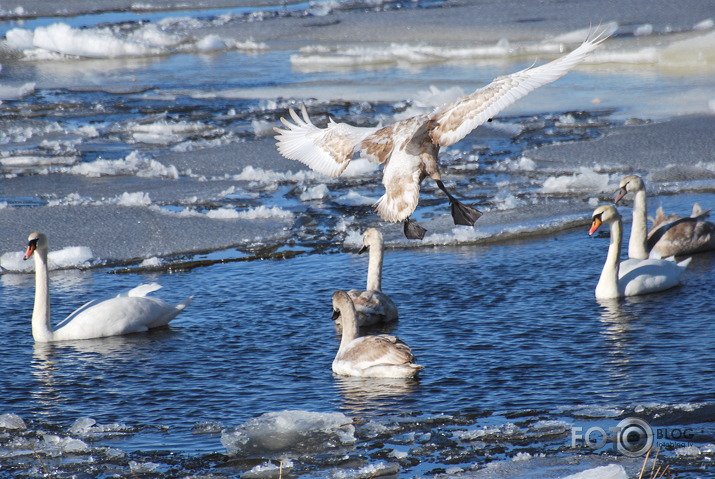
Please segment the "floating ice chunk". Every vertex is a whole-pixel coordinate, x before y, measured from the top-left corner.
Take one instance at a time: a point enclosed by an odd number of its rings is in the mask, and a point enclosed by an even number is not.
[[[701,453],[700,449],[697,446],[692,445],[688,446],[682,447],[675,449],[676,455],[682,457],[692,457],[699,456]]]
[[[144,192],[135,192],[131,193],[125,192],[117,198],[114,202],[118,205],[122,206],[135,207],[148,206],[152,204],[149,194]]]
[[[293,467],[293,462],[289,459],[284,459],[279,462],[279,464],[275,464],[270,461],[266,463],[257,465],[250,470],[241,475],[242,478],[253,479],[269,479],[282,477],[283,475],[288,473]]]
[[[336,471],[330,476],[334,479],[367,479],[376,477],[391,476],[396,476],[399,472],[400,468],[398,464],[380,462],[373,465],[368,465],[356,470],[355,469],[341,470]],[[462,472],[454,470],[452,473]]]
[[[33,39],[33,46],[52,52],[81,57],[98,58],[138,57],[143,56],[158,55],[163,53],[162,49],[148,44],[129,39],[123,39],[116,36],[109,29],[75,29],[64,23],[57,23],[44,27],[35,28]]]
[[[214,219],[236,219],[239,217],[239,213],[234,209],[230,207],[224,207],[208,211],[206,214],[207,217]]]
[[[222,38],[215,34],[211,34],[204,37],[197,42],[196,43],[196,47],[199,51],[204,52],[208,52],[224,50],[228,47]]]
[[[556,177],[552,176],[546,179],[542,188],[542,192],[551,193],[574,192],[594,192],[598,193],[610,191],[609,186],[609,174],[600,174],[586,167],[581,167],[579,173],[571,176],[560,176]]]
[[[118,160],[105,160],[99,159],[89,163],[82,163],[72,167],[67,170],[68,173],[91,177],[110,176],[128,176],[151,177],[162,177],[174,179],[178,179],[179,173],[176,167],[172,165],[167,166],[155,160],[142,158],[137,152],[132,152],[126,158]]]
[[[299,197],[301,201],[307,201],[324,199],[328,197],[330,193],[326,185],[322,184],[314,187],[309,188],[300,195]]]
[[[582,472],[564,477],[563,479],[628,479],[628,475],[622,465],[614,464],[609,464],[611,465],[597,467],[583,471]]]
[[[142,462],[142,463],[134,461],[129,461],[130,470],[133,474],[144,473],[151,473],[157,470],[160,466],[159,464],[150,462]]]
[[[389,456],[399,460],[407,458],[409,455],[409,453],[405,451],[401,451],[396,449],[393,449],[389,454]]]
[[[15,414],[9,413],[4,414],[0,415],[0,429],[23,430],[27,428],[25,423],[23,419],[19,416]]]
[[[252,128],[256,137],[266,137],[273,136],[275,133],[273,129],[276,123],[272,122],[266,121],[253,120],[251,123]]]
[[[634,36],[644,36],[651,35],[653,32],[653,25],[651,24],[642,24],[635,28],[634,33],[633,31]]]
[[[39,448],[42,451],[50,455],[60,455],[64,453],[80,452],[87,451],[91,448],[87,445],[84,441],[69,437],[63,437],[47,434],[43,436],[43,440]]]
[[[0,85],[0,100],[9,100],[22,98],[33,93],[35,90],[35,82],[29,82],[19,86]]]
[[[162,261],[160,258],[156,257],[151,257],[153,258],[148,258],[142,261],[139,266],[142,267],[155,267],[160,266],[162,265]]]
[[[289,410],[285,411],[267,413],[252,419],[237,427],[222,432],[221,441],[229,455],[256,455],[286,452],[306,453],[312,451],[321,451],[355,443],[355,429],[350,418],[341,413],[321,413],[298,410]]]
[[[6,34],[6,41],[7,45],[16,49],[21,50],[25,50],[34,48],[33,41],[34,33],[30,30],[19,28],[14,28],[9,30]]]
[[[351,191],[335,199],[335,202],[342,205],[350,206],[371,205],[375,204],[376,199],[371,197],[367,197],[353,191]]]
[[[257,219],[265,219],[274,218],[284,220],[288,220],[293,219],[294,215],[292,212],[284,210],[279,207],[272,207],[261,206],[253,208],[243,211],[242,211],[237,214],[237,218],[250,220]]]

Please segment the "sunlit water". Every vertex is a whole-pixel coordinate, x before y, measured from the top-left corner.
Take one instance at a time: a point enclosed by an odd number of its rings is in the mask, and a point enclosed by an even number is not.
[[[712,70],[706,66],[676,72],[641,59],[624,68],[592,64],[535,93],[461,143],[442,151],[442,174],[461,197],[487,212],[474,228],[452,228],[443,195],[426,181],[415,218],[430,230],[422,245],[403,240],[399,226],[379,223],[369,204],[381,194],[378,171],[334,180],[312,176],[278,157],[269,130],[295,101],[306,101],[319,122],[330,116],[372,126],[458,85],[467,92],[499,75],[532,65],[534,56],[325,68],[322,58],[309,69],[290,66],[301,45],[282,44],[258,51],[224,50],[117,59],[21,60],[7,53],[3,58],[2,146],[0,204],[3,269],[0,299],[0,477],[144,477],[229,476],[278,477],[278,472],[260,467],[281,462],[296,476],[333,477],[414,476],[464,472],[479,477],[561,477],[613,462],[635,477],[643,459],[624,457],[611,442],[594,450],[573,438],[576,430],[614,427],[623,417],[640,416],[652,425],[671,468],[684,475],[715,477],[710,462],[715,450],[713,257],[709,254],[695,255],[680,287],[657,295],[599,303],[593,293],[609,245],[607,233],[588,238],[586,222],[595,205],[609,201],[620,177],[634,169],[649,178],[651,215],[657,205],[685,215],[696,201],[707,208],[715,204],[715,168],[708,154],[707,122],[696,146],[686,135],[702,123],[681,123],[668,151],[703,152],[696,163],[642,153],[661,137],[648,130],[615,153],[587,141],[624,131],[623,124],[712,111]],[[52,232],[51,245],[92,247],[92,261],[77,260],[51,274],[52,314],[55,323],[86,301],[157,280],[163,287],[156,295],[173,303],[193,294],[194,302],[167,329],[146,334],[47,345],[35,344],[29,330],[35,288],[18,257],[28,232],[41,227]],[[388,240],[382,287],[398,305],[400,320],[389,330],[409,344],[425,369],[417,380],[361,380],[334,377],[330,367],[340,339],[330,319],[332,291],[363,287],[368,258],[355,253],[362,229],[379,224]],[[294,440],[284,425],[271,430],[265,412],[303,419],[309,412],[346,415],[340,434],[303,424],[304,439]],[[206,22],[196,29],[223,33],[215,18],[226,14],[239,27],[248,25],[245,9],[140,14],[143,22],[184,16]],[[65,18],[73,28],[108,24],[127,31],[141,28],[132,11]],[[235,449],[236,430],[256,417],[264,444]],[[298,5],[250,9],[293,18],[315,15],[328,26],[332,17]],[[542,149],[572,142],[583,147],[574,154],[546,155]],[[262,207],[279,209],[267,217],[236,217],[229,214]],[[2,28],[49,26],[57,19],[40,18]],[[630,204],[621,207],[629,231]],[[193,32],[192,21],[176,29]],[[132,163],[137,156],[159,162]]]

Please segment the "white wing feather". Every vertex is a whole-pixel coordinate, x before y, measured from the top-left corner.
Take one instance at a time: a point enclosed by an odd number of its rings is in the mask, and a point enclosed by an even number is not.
[[[275,128],[278,150],[284,157],[299,161],[317,172],[333,177],[337,177],[344,171],[355,152],[358,145],[363,139],[377,131],[378,127],[373,128],[357,127],[344,123],[336,123],[332,119],[326,128],[320,128],[314,125],[310,119],[304,105],[302,105],[302,119],[293,109],[289,110],[293,122],[280,118],[286,129]]]
[[[563,76],[610,36],[609,29],[605,29],[592,38],[585,41],[577,48],[568,54],[541,66],[527,69],[497,78],[488,85],[452,103],[439,107],[432,112],[429,118],[437,123],[431,133],[433,142],[441,146],[451,145],[461,140],[471,131],[491,118],[499,112],[537,88],[554,81]]]

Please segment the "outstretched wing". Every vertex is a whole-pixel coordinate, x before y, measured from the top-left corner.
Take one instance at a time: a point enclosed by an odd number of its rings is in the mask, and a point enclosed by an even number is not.
[[[592,38],[585,41],[577,48],[568,54],[541,66],[527,69],[497,78],[488,85],[457,101],[437,108],[430,114],[430,119],[436,123],[431,132],[432,141],[441,146],[451,145],[461,140],[471,131],[491,118],[499,112],[537,88],[554,81],[563,76],[610,36],[609,31],[605,29]]]
[[[374,128],[354,127],[345,123],[335,123],[332,119],[326,128],[320,128],[314,125],[310,119],[304,104],[302,110],[302,118],[291,108],[289,112],[294,122],[280,118],[286,129],[275,128],[278,151],[287,158],[300,161],[315,171],[333,177],[339,176],[345,169],[362,140],[380,128]]]

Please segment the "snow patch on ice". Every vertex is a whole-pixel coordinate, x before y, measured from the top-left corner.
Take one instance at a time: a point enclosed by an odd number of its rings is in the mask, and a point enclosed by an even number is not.
[[[55,251],[49,251],[48,258],[48,270],[76,268],[84,268],[89,267],[94,256],[90,248],[83,246],[74,246]],[[23,261],[23,252],[9,252],[0,256],[0,266],[8,272],[29,272],[34,271],[34,261]]]

